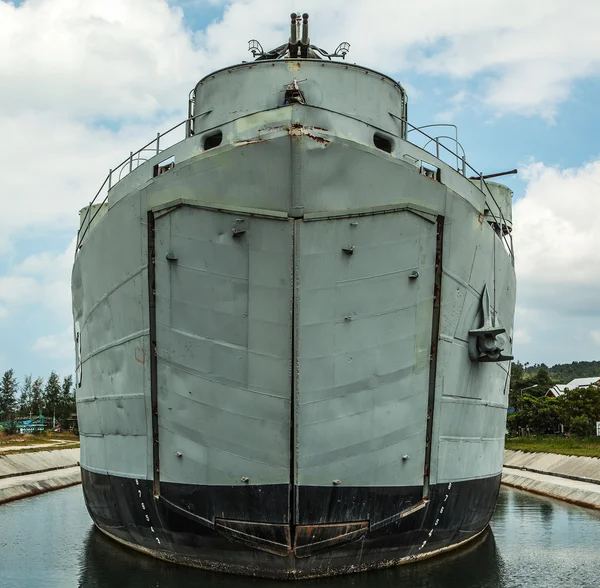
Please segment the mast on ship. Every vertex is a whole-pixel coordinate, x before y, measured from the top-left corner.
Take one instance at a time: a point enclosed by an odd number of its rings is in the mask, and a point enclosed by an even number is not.
[[[329,53],[316,45],[310,44],[309,31],[309,16],[306,12],[301,16],[292,12],[290,26],[290,37],[288,43],[279,46],[272,50],[265,52],[259,41],[255,39],[249,40],[249,49],[256,61],[289,58],[295,59],[299,58],[304,59],[327,59],[340,58],[344,59],[350,48],[350,44],[346,42],[340,43],[332,54]]]

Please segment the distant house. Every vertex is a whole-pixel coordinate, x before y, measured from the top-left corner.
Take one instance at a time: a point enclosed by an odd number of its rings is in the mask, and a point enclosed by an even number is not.
[[[562,395],[564,394],[564,390],[568,386],[560,384],[556,384],[558,385],[555,385],[546,392],[545,396],[550,397],[557,398]]]
[[[566,389],[573,390],[579,388],[587,388],[591,386],[595,386],[600,388],[600,377],[596,376],[597,377],[577,378],[565,385],[558,384],[549,389],[545,395],[549,397],[557,398],[563,395]]]
[[[18,431],[20,434],[31,433],[38,433],[44,431],[45,427],[43,420],[39,418],[28,420],[24,420],[18,424]]]

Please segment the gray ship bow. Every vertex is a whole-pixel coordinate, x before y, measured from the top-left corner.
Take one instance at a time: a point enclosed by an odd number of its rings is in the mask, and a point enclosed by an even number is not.
[[[120,542],[161,559],[217,571],[289,579],[340,574],[410,562],[452,549],[478,536],[487,526],[495,506],[502,467],[515,296],[510,189],[473,172],[456,137],[442,138],[408,123],[406,91],[388,76],[344,60],[350,45],[342,42],[332,54],[310,43],[308,15],[292,15],[289,42],[268,52],[255,40],[249,44],[255,60],[219,70],[201,79],[190,94],[188,119],[131,155],[109,174],[96,199],[82,211],[72,279],[83,490],[89,513],[99,529]]]

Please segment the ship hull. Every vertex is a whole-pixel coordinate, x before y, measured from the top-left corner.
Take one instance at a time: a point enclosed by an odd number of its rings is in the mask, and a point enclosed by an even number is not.
[[[185,515],[163,499],[154,497],[152,483],[148,481],[94,473],[82,468],[85,500],[89,512],[97,527],[107,535],[127,546],[163,560],[207,570],[279,579],[297,579],[330,576],[382,568],[418,561],[461,546],[476,537],[485,530],[494,511],[500,484],[500,475],[485,478],[431,486],[429,502],[424,508],[340,546],[314,553],[307,557],[297,557],[293,551],[285,555],[278,555],[230,540],[220,532]],[[207,504],[220,511],[244,517],[246,521],[261,520],[280,521],[285,518],[288,489],[286,485],[266,486],[224,487],[211,486],[193,487],[182,484],[162,484],[162,492],[172,501],[187,505],[189,511],[204,511]],[[349,519],[360,520],[365,499],[378,504],[384,509],[419,503],[422,491],[420,487],[391,488],[363,487],[349,488],[305,487],[298,490],[306,518],[317,521],[321,513],[317,507],[311,513],[311,505],[340,504],[349,512]]]
[[[77,397],[84,493],[92,519],[107,535],[158,558],[208,569],[275,578],[308,578],[379,568],[431,556],[475,538],[488,525],[496,501],[502,466],[510,363],[498,356],[481,361],[473,337],[492,315],[494,332],[506,332],[505,352],[510,354],[515,288],[514,268],[491,202],[465,175],[409,142],[397,128],[403,99],[394,83],[363,69],[308,61],[296,66],[321,85],[306,91],[307,104],[280,105],[275,91],[265,107],[262,88],[289,84],[290,62],[263,63],[219,73],[197,87],[197,101],[208,109],[188,138],[152,158],[111,187],[107,205],[85,226],[72,273],[73,305],[78,358]],[[224,144],[213,145],[215,127]],[[237,104],[249,105],[240,117]]]

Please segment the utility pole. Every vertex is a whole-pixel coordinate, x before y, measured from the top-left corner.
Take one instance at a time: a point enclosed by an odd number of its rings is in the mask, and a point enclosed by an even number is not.
[[[520,390],[520,396],[522,396],[524,391],[530,389],[538,387],[538,384],[534,384],[534,385],[526,387]]]

